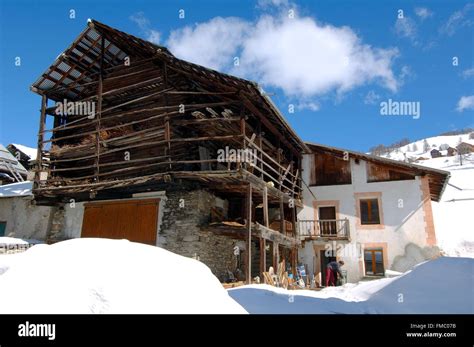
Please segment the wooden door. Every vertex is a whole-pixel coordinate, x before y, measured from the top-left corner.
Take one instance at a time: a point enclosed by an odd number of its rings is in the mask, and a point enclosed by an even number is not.
[[[127,239],[131,241],[155,245],[156,241],[158,214],[159,199],[146,199],[142,200],[133,200],[97,203],[90,203],[85,205],[81,237],[95,237],[117,239]]]
[[[335,206],[328,206],[326,207],[319,207],[319,223],[321,234],[322,235],[335,235],[337,232],[335,219],[336,221],[336,210]]]

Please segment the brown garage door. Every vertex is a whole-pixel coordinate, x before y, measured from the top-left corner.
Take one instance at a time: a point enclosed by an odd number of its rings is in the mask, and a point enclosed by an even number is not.
[[[144,200],[134,200],[115,202],[93,203],[85,204],[85,208],[82,229],[81,237],[96,237],[118,239],[127,239],[131,241],[155,245],[156,243],[157,226],[159,199],[148,199]]]

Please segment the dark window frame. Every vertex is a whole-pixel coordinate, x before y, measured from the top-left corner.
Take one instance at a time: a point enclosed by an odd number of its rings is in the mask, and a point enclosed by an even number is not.
[[[385,274],[384,254],[384,250],[379,248],[375,248],[377,249],[364,249],[364,261],[365,275],[368,276],[384,276]],[[380,253],[382,271],[377,272],[377,262],[376,253]],[[371,259],[369,260],[366,259],[366,253],[370,253]],[[370,266],[368,266],[368,263],[370,263]],[[368,269],[370,270],[372,271],[368,271]],[[370,272],[372,273],[367,273]]]
[[[381,214],[379,200],[376,196],[373,198],[359,198],[360,224],[362,225],[381,225]],[[365,216],[365,207],[363,207],[363,203],[367,205],[367,216]],[[374,201],[376,205],[374,207]]]

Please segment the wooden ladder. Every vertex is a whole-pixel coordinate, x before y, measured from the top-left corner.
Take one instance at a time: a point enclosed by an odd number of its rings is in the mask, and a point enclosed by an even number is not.
[[[0,163],[3,163],[8,169],[14,178],[17,182],[23,182],[24,180],[20,173],[19,173],[15,167],[11,165],[12,164],[4,159],[0,159]]]

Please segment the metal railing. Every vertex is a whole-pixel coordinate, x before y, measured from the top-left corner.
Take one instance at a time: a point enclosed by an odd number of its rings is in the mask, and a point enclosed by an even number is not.
[[[349,220],[347,219],[321,220],[298,220],[297,224],[298,230],[298,235],[303,238],[331,238],[348,239],[350,234]]]

